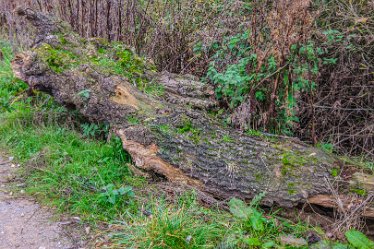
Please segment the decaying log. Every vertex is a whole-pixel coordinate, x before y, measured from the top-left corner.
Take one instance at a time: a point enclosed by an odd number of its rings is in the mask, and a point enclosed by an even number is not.
[[[188,185],[219,199],[227,199],[236,197],[248,200],[260,193],[265,192],[264,204],[289,207],[302,203],[313,197],[331,194],[326,185],[326,180],[331,178],[331,170],[335,165],[336,159],[315,148],[306,145],[293,139],[262,136],[250,136],[228,127],[208,113],[207,110],[216,107],[216,102],[211,97],[213,90],[193,78],[161,73],[151,73],[145,69],[144,72],[150,83],[154,82],[163,85],[165,93],[158,97],[147,94],[137,89],[129,79],[120,74],[109,73],[95,63],[91,63],[89,59],[96,56],[100,46],[110,47],[112,45],[98,45],[97,41],[82,40],[65,27],[60,27],[60,22],[53,22],[46,16],[31,11],[19,10],[19,14],[28,18],[39,32],[35,46],[28,51],[18,55],[12,63],[13,70],[16,76],[26,82],[33,89],[44,91],[54,96],[55,100],[65,106],[76,109],[84,116],[92,121],[109,123],[121,139],[125,150],[131,155],[136,167],[165,177],[170,181]],[[43,51],[47,42],[52,49],[74,52],[74,65],[58,72],[51,67],[50,62]],[[116,60],[115,54],[109,59]]]
[[[352,179],[350,181],[350,186],[352,187],[356,187],[360,189],[362,189],[368,192],[373,191],[374,191],[374,175],[371,175],[360,172],[357,172],[352,175]]]
[[[349,197],[343,195],[336,197],[332,195],[317,195],[308,199],[308,203],[317,205],[330,208],[339,209],[343,209],[339,211],[341,212],[345,212],[347,210],[352,209],[352,207],[359,207],[362,213],[362,216],[369,218],[374,218],[374,208],[370,206],[364,205],[360,206],[363,202],[363,200],[359,198],[355,198]],[[340,208],[339,206],[341,202],[342,206]]]

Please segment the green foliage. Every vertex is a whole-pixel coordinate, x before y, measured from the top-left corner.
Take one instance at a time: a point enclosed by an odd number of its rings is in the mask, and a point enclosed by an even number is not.
[[[68,50],[59,47],[55,48],[48,44],[43,44],[42,46],[36,49],[37,52],[41,59],[48,65],[50,69],[56,73],[61,73],[68,69],[72,68],[78,65],[79,65],[78,56],[76,55],[72,52]]]
[[[265,224],[266,220],[263,216],[262,213],[257,210],[258,205],[260,200],[265,196],[265,193],[259,195],[254,198],[249,206],[247,206],[244,202],[240,200],[235,198],[231,199],[229,203],[230,211],[235,217],[245,222],[246,229],[261,232],[263,232],[265,228]]]
[[[179,125],[178,130],[179,133],[182,134],[186,133],[187,132],[194,131],[194,128],[192,122],[189,118],[185,117],[187,118],[183,118],[181,125]]]
[[[141,84],[138,85],[138,88],[145,93],[149,95],[160,97],[164,95],[165,93],[165,89],[164,85],[154,82],[142,81]]]
[[[3,60],[0,60],[0,112],[8,112],[16,109],[19,104],[16,100],[19,96],[21,94],[27,89],[27,85],[23,82],[15,78],[11,69],[10,62],[13,58],[12,50],[10,45],[6,42],[0,41],[1,52],[3,55]]]
[[[7,113],[0,113],[0,144],[2,148],[6,148],[24,167],[21,172],[26,180],[26,192],[35,196],[43,203],[56,207],[61,211],[67,211],[89,221],[96,222],[102,220],[110,220],[125,212],[132,212],[136,206],[136,201],[131,199],[126,195],[117,196],[115,204],[103,201],[103,188],[113,183],[120,192],[122,187],[127,188],[123,184],[137,186],[143,179],[132,177],[130,172],[124,163],[130,162],[129,155],[123,150],[120,138],[113,138],[110,142],[90,141],[82,138],[80,134],[75,131],[68,130],[62,125],[56,125],[55,122],[43,124],[43,120],[34,123],[36,113],[40,111],[44,112],[45,101],[40,102],[44,105],[39,106],[39,102],[34,100],[35,107],[28,102],[20,102],[19,107]],[[99,126],[86,124],[83,128],[88,136],[97,136]],[[58,108],[52,109],[48,107],[50,112],[55,113],[47,118],[49,120],[64,114]]]
[[[103,192],[100,196],[102,202],[106,203],[107,202],[113,205],[121,201],[123,201],[124,198],[129,199],[135,197],[132,187],[128,186],[124,187],[123,186],[117,189],[115,187],[113,184],[108,184],[107,186],[103,187]]]
[[[66,39],[60,34],[60,44],[56,46],[52,46],[48,44],[44,44],[36,49],[35,50],[42,61],[46,63],[50,69],[56,73],[61,73],[67,70],[72,69],[80,65],[89,64],[99,71],[112,75],[115,74],[123,76],[145,93],[156,96],[162,96],[164,93],[164,86],[155,82],[150,82],[144,75],[146,70],[155,71],[154,65],[143,58],[136,55],[133,51],[122,44],[118,43],[108,43],[99,48],[96,52],[89,49],[78,52],[74,52],[72,44],[67,43]],[[84,90],[77,94],[86,100],[91,96],[88,90]]]
[[[360,196],[364,196],[363,197],[367,195],[367,191],[365,189],[357,188],[352,188],[351,187],[350,192],[355,193]]]
[[[165,135],[171,134],[172,132],[172,128],[167,124],[160,124],[162,125],[152,126],[151,129],[156,130],[160,132]]]
[[[125,164],[131,162],[129,155],[123,150],[121,140],[116,137],[109,141],[101,140],[88,140],[83,137],[98,138],[105,138],[109,127],[104,124],[81,124],[83,135],[74,130],[68,130],[66,126],[75,127],[71,124],[66,125],[63,117],[67,111],[52,101],[50,97],[36,93],[35,98],[26,98],[22,94],[27,85],[15,79],[10,67],[10,61],[12,57],[10,46],[5,44],[1,49],[6,59],[0,62],[0,97],[8,105],[2,106],[0,114],[0,146],[7,149],[24,167],[21,172],[26,181],[26,192],[35,196],[42,202],[57,208],[61,211],[67,211],[72,214],[79,215],[82,219],[94,222],[111,220],[129,212],[136,212],[137,203],[130,186],[140,186],[144,183],[142,178],[133,177],[131,173]]]
[[[127,167],[122,164],[130,161],[129,157],[123,150],[119,151],[118,140],[114,139],[109,143],[83,140],[78,133],[58,126],[34,127],[30,123],[26,126],[14,124],[10,126],[3,124],[0,128],[0,143],[7,146],[10,151],[21,163],[26,165],[24,174],[27,183],[26,188],[27,192],[33,195],[46,204],[58,207],[60,211],[68,211],[89,221],[108,220],[113,219],[119,215],[136,209],[136,202],[132,199],[132,195],[128,188],[129,185],[138,185],[143,179],[132,177]],[[37,161],[37,167],[32,166],[28,167],[29,162]]]
[[[94,56],[90,59],[91,64],[95,66],[100,70],[105,72],[109,74],[115,74],[120,75],[126,77],[133,83],[142,91],[147,94],[157,96],[162,96],[164,93],[164,86],[155,82],[151,82],[147,79],[144,76],[146,70],[155,71],[155,67],[149,62],[146,62],[145,59],[138,56],[131,50],[127,48],[123,45],[119,43],[108,44],[107,49],[101,48],[98,50],[98,54]]]
[[[358,249],[370,249],[374,248],[374,242],[366,237],[364,234],[356,230],[350,230],[346,232],[345,235],[350,244],[354,247]]]
[[[334,151],[334,145],[330,143],[317,143],[316,147],[319,148],[328,153],[333,153]]]
[[[207,72],[207,77],[216,87],[216,94],[217,98],[227,103],[228,107],[233,110],[245,101],[251,101],[253,107],[251,115],[254,123],[261,118],[264,112],[268,111],[272,101],[275,101],[276,112],[276,116],[272,122],[265,124],[266,128],[272,131],[290,135],[292,132],[293,123],[298,122],[298,118],[294,111],[297,106],[295,97],[301,92],[310,92],[315,90],[316,85],[313,79],[318,75],[321,58],[323,51],[315,46],[313,42],[299,45],[292,45],[288,56],[283,63],[277,61],[275,55],[270,54],[265,58],[259,59],[254,49],[248,41],[249,33],[245,33],[230,37],[225,38],[218,48],[214,49],[215,53],[213,57]],[[279,81],[276,92],[277,98],[274,100],[271,99],[273,81]],[[330,62],[335,59],[326,59],[326,63]],[[249,126],[253,124],[246,124]]]
[[[81,126],[83,136],[89,138],[101,138],[99,137],[105,138],[107,137],[109,130],[109,124],[102,123],[98,124],[92,123],[82,123]]]
[[[302,227],[300,226],[292,227],[286,220],[279,220],[272,216],[265,216],[259,208],[259,203],[265,195],[265,192],[255,197],[249,205],[238,199],[231,199],[229,203],[230,211],[236,219],[235,229],[237,229],[234,240],[235,248],[277,248],[280,246],[277,239],[281,228],[282,233],[294,233],[295,236],[300,236],[302,233]]]
[[[340,172],[340,169],[338,168],[332,168],[331,170],[331,174],[334,178],[335,177],[339,176]]]

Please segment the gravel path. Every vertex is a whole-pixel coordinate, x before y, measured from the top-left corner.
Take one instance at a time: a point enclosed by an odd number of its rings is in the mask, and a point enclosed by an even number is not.
[[[5,157],[0,155],[0,249],[67,249],[80,248],[73,243],[68,237],[63,235],[64,229],[60,226],[58,222],[52,222],[52,214],[31,199],[23,198],[15,198],[9,188],[9,182],[13,179],[12,174],[17,166],[11,162],[11,158]]]

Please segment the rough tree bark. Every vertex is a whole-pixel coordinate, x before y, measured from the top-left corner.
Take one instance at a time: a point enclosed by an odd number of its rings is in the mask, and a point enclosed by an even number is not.
[[[67,26],[55,21],[48,17],[30,10],[18,9],[17,13],[27,19],[36,27],[37,33],[34,45],[29,51],[17,55],[12,64],[15,75],[26,82],[33,89],[44,91],[54,96],[56,101],[70,108],[74,108],[91,121],[108,122],[121,139],[125,150],[130,154],[137,168],[166,177],[169,181],[186,184],[220,199],[228,199],[234,197],[249,200],[259,193],[266,192],[263,204],[289,207],[312,200],[317,203],[315,196],[327,196],[330,192],[325,181],[332,181],[331,169],[338,166],[335,158],[317,149],[290,138],[283,138],[268,136],[249,136],[227,126],[208,113],[217,103],[210,98],[213,90],[191,77],[185,77],[164,73],[151,73],[145,70],[149,83],[156,81],[164,86],[165,93],[160,97],[150,96],[137,89],[129,79],[117,74],[108,73],[99,66],[91,63],[87,58],[95,57],[97,49],[101,46],[97,40],[83,40],[69,30]],[[48,43],[50,49],[68,50],[77,55],[72,62],[74,66],[57,73],[51,67],[50,62],[43,51]]]

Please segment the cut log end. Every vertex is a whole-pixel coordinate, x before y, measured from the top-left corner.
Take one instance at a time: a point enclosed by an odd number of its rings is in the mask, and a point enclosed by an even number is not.
[[[329,195],[317,195],[312,197],[308,198],[308,203],[313,204],[324,207],[336,209],[341,213],[345,213],[354,212],[360,216],[368,218],[374,219],[374,207],[370,206],[373,200],[373,195],[369,195],[365,201],[361,198],[344,196],[344,195],[337,196]]]

